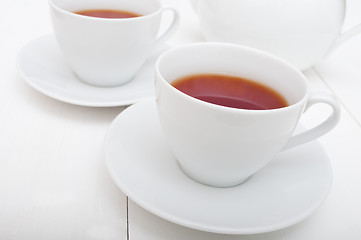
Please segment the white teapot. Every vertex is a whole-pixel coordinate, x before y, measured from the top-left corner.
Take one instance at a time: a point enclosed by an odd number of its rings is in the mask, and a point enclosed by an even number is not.
[[[286,60],[302,70],[306,69],[317,62],[346,40],[361,32],[361,24],[360,24],[345,32],[341,33],[345,15],[345,0],[191,0],[199,19],[201,30],[206,40],[240,44],[263,50],[278,56]]]

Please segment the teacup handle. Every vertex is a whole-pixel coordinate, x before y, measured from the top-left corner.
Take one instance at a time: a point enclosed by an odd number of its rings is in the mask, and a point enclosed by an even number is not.
[[[332,112],[328,118],[324,121],[318,125],[311,129],[305,131],[294,136],[292,136],[282,150],[286,150],[300,145],[315,139],[323,135],[328,132],[335,127],[338,122],[340,118],[340,106],[337,100],[331,95],[327,93],[323,92],[311,92],[307,103],[304,111],[307,111],[311,106],[315,104],[322,103],[328,104],[332,108]]]
[[[156,39],[155,46],[158,46],[162,44],[169,38],[173,35],[177,28],[179,24],[180,19],[178,11],[172,7],[168,6],[165,6],[160,10],[162,15],[165,11],[170,11],[173,13],[173,17],[172,21],[169,25],[167,29]]]

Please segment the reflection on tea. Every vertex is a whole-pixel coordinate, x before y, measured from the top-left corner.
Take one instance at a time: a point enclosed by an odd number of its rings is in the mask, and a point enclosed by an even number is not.
[[[288,106],[287,100],[277,92],[269,87],[251,80],[235,76],[212,74],[201,74],[197,75],[187,76],[176,80],[171,84],[176,88],[186,94],[203,101],[223,106],[242,109],[259,110],[274,109]]]
[[[126,11],[119,10],[105,9],[90,9],[88,10],[77,11],[75,12],[74,13],[86,16],[102,18],[127,18],[140,17],[141,15],[134,13]]]

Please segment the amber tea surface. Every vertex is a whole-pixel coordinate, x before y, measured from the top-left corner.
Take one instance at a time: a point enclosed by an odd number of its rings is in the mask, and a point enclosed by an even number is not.
[[[131,12],[119,10],[107,9],[90,9],[86,10],[83,10],[74,12],[74,13],[86,16],[102,18],[132,18],[141,16],[141,15]]]
[[[172,83],[173,86],[184,93],[188,95],[203,101],[223,106],[242,109],[259,110],[274,109],[288,106],[287,100],[280,94],[267,86],[248,79],[243,78],[236,76],[212,74],[199,74],[184,77],[176,80]]]

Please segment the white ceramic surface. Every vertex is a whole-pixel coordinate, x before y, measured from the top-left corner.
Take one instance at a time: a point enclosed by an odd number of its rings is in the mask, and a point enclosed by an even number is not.
[[[315,67],[308,70],[306,75],[312,89],[333,92],[342,102],[342,119],[334,130],[319,140],[327,154],[333,170],[332,188],[326,200],[311,217],[291,227],[274,232],[252,235],[226,235],[210,233],[191,229],[169,222],[150,213],[128,199],[111,180],[105,166],[103,151],[104,135],[110,124],[123,108],[97,108],[81,107],[60,103],[47,97],[27,86],[16,72],[15,63],[18,50],[30,40],[52,31],[49,19],[47,1],[11,0],[1,0],[1,6],[3,10],[0,15],[0,63],[0,132],[0,239],[25,240],[61,240],[65,239],[78,240],[257,240],[361,240],[361,184],[361,93],[361,34],[341,46],[325,61]],[[180,10],[182,17],[181,26],[177,32],[168,42],[173,45],[201,41],[198,24],[188,0],[164,0]],[[361,21],[361,0],[347,0],[346,30]],[[308,129],[315,125],[321,117],[327,116],[328,107],[321,105],[311,109],[319,118],[303,118],[302,124]],[[317,159],[302,151],[298,157],[305,153],[304,158]]]
[[[149,99],[131,106],[123,112],[114,120],[109,129],[104,144],[105,158],[110,175],[119,188],[135,202],[152,213],[172,222],[195,229],[212,232],[230,234],[249,234],[273,231],[287,227],[302,221],[313,213],[326,197],[331,185],[331,171],[328,158],[320,144],[314,141],[299,147],[281,153],[266,167],[255,175],[244,184],[230,188],[214,188],[196,182],[187,177],[179,168],[177,162],[168,149],[159,124],[154,99]]]
[[[61,50],[69,64],[78,77],[85,82],[97,86],[117,86],[130,81],[153,51],[168,39],[175,31],[178,24],[178,11],[171,7],[163,7],[158,0],[70,0],[49,0],[51,18],[55,35]],[[136,13],[141,15],[140,17],[130,18],[101,18],[85,16],[73,13],[74,11],[87,10],[90,9],[117,9]],[[162,17],[165,12],[172,12],[173,18],[168,27],[164,32],[158,33]]]
[[[361,24],[355,26],[351,29],[344,31],[343,26],[347,1],[343,0],[260,0],[256,1],[250,0],[229,0],[225,1],[219,0],[192,0],[200,21],[201,30],[208,41],[218,41],[236,43],[258,48],[275,54],[287,60],[302,70],[307,68],[319,61],[334,49],[346,40],[361,32]]]
[[[71,69],[65,61],[54,38],[53,34],[48,34],[32,40],[24,46],[19,52],[17,56],[17,67],[21,75],[28,84],[40,92],[48,96],[64,102],[78,105],[100,107],[105,107],[127,105],[132,104],[140,100],[154,95],[154,67],[155,61],[160,53],[169,48],[166,45],[156,51],[152,55],[136,74],[131,82],[117,87],[97,87],[86,84],[76,78]]]
[[[244,181],[263,167],[281,150],[293,147],[315,139],[330,131],[338,122],[340,115],[339,105],[336,99],[330,94],[310,91],[307,80],[303,74],[291,65],[276,57],[261,51],[233,44],[221,43],[196,43],[190,45],[175,47],[162,54],[158,59],[156,65],[155,93],[161,125],[169,146],[184,171],[195,180],[212,186],[227,187],[236,185]],[[248,110],[225,107],[199,100],[179,91],[171,85],[173,81],[185,76],[204,73],[214,73],[231,75],[243,77],[267,86],[279,93],[287,100],[289,106],[281,108],[265,110]],[[332,111],[329,117],[322,121],[316,127],[295,136],[291,136],[303,112],[312,106],[319,103],[324,103],[330,105]]]

